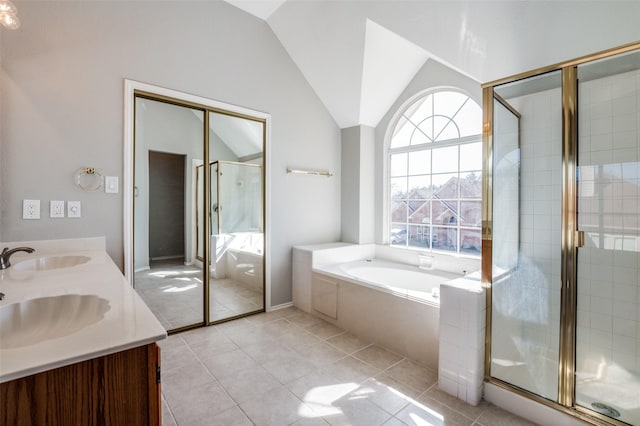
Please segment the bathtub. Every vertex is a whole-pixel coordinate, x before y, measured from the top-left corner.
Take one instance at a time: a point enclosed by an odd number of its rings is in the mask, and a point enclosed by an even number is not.
[[[434,369],[438,368],[439,310],[439,285],[463,275],[439,270],[423,271],[417,267],[378,259],[368,259],[328,265],[317,265],[313,267],[311,281],[311,313],[319,316],[331,323],[354,334],[362,339],[372,342]]]
[[[406,298],[420,302],[439,306],[439,285],[463,275],[444,271],[434,270],[422,270],[415,266],[402,264],[379,259],[365,259],[334,265],[316,267],[313,271],[320,272],[364,286],[396,296]]]

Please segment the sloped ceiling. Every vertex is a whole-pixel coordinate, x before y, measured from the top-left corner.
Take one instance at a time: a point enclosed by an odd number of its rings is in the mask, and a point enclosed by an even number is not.
[[[384,114],[426,61],[436,60],[480,82],[486,82],[624,44],[640,40],[640,1],[609,0],[593,1],[548,1],[526,0],[521,1],[343,0],[225,0],[230,3],[266,21],[341,128],[362,124],[376,126]]]

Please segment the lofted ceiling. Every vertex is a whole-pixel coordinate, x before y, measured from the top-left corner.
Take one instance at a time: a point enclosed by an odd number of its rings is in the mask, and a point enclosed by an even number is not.
[[[266,21],[340,127],[344,128],[363,124],[374,128],[427,60],[436,60],[481,83],[538,68],[620,45],[640,40],[640,1],[611,0],[589,1],[568,1],[510,0],[504,1],[460,0],[225,0],[231,4]]]

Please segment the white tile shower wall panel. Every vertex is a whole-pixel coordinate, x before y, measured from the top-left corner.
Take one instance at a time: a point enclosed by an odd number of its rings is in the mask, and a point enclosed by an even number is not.
[[[579,250],[578,277],[578,371],[595,375],[602,360],[636,371],[640,370],[640,288],[638,272],[640,243],[638,238],[640,198],[638,192],[640,176],[638,162],[640,155],[640,72],[636,71],[579,83],[579,162],[579,226],[587,232],[586,247]],[[635,237],[635,247],[629,250],[614,246],[616,235]]]

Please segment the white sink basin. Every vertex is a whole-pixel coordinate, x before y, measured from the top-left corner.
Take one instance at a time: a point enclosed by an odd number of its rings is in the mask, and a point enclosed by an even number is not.
[[[109,302],[105,299],[92,295],[67,294],[58,296],[37,298],[0,307],[0,349],[9,349],[27,346],[47,340],[66,336],[74,333],[101,320],[110,308]]]
[[[15,270],[46,270],[66,268],[86,263],[91,259],[87,256],[71,255],[69,256],[52,256],[26,260],[12,264],[11,268]]]

